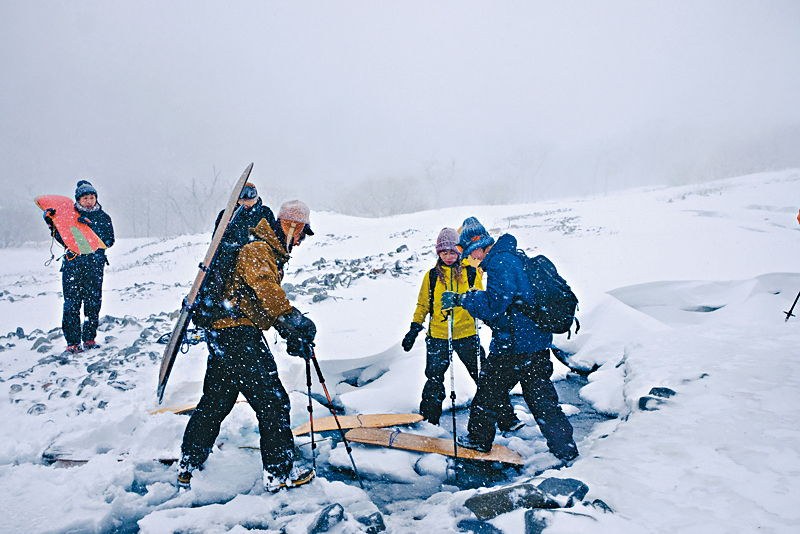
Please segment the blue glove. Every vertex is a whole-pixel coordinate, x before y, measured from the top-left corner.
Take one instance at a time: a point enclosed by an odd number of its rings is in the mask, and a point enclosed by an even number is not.
[[[451,310],[456,307],[460,307],[462,294],[450,291],[445,291],[442,295],[442,311],[446,312]]]
[[[43,216],[44,220],[50,224],[52,223],[52,220],[56,213],[56,210],[53,208],[48,208],[48,209],[44,211]]]
[[[92,225],[92,221],[86,217],[84,216],[79,216],[77,220],[78,220],[78,222],[91,226]]]

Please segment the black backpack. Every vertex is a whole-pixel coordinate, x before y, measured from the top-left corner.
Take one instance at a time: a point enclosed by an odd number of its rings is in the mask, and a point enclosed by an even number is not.
[[[576,334],[581,326],[575,315],[579,301],[568,284],[557,272],[555,265],[546,256],[540,255],[530,258],[521,250],[517,250],[516,254],[522,260],[524,268],[532,287],[533,302],[525,302],[520,296],[512,303],[536,324],[538,328],[544,331],[556,334],[571,333],[572,323],[576,324]]]
[[[216,321],[225,318],[238,317],[238,309],[232,309],[223,302],[224,287],[228,278],[234,271],[241,246],[237,243],[223,242],[214,258],[193,306],[192,320],[195,325],[201,328],[211,328]]]

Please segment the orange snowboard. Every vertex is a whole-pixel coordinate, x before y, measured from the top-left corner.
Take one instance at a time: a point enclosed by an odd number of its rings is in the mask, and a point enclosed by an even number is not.
[[[353,442],[417,452],[434,453],[454,457],[453,439],[438,438],[405,433],[395,430],[376,428],[354,428],[345,435],[346,439]],[[523,460],[520,454],[499,444],[494,444],[490,452],[484,453],[458,446],[458,458],[465,459],[487,461],[493,461],[516,465],[523,465]]]
[[[103,242],[88,225],[78,222],[79,215],[74,205],[74,201],[70,198],[56,195],[43,195],[35,199],[36,204],[44,211],[52,208],[56,211],[53,222],[65,246],[75,254],[90,254],[101,248],[107,248]]]
[[[422,421],[422,416],[418,414],[409,413],[407,414],[370,414],[343,416],[338,416],[339,423],[343,429],[364,428],[376,428],[412,424]],[[314,432],[332,431],[338,429],[334,416],[328,416],[317,419],[314,419]],[[311,429],[310,421],[293,429],[292,432],[294,436],[310,433]]]

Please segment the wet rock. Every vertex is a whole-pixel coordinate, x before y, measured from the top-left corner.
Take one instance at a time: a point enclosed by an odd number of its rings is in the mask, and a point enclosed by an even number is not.
[[[99,361],[94,363],[87,366],[87,372],[91,374],[105,370],[110,365],[109,361]]]
[[[17,384],[13,384],[10,388],[10,392],[11,394],[15,394],[21,392],[22,390],[23,389],[21,385]]]
[[[309,528],[309,534],[315,534],[325,532],[329,532],[331,528],[340,523],[344,520],[344,509],[340,503],[333,503],[322,510],[317,518],[316,522]]]
[[[656,397],[663,398],[669,398],[677,394],[675,391],[669,388],[663,387],[654,387],[650,389],[649,395]]]
[[[52,330],[48,333],[46,337],[48,341],[53,341],[56,339],[63,337],[63,332],[62,334],[61,328],[57,328],[53,330]]]
[[[35,330],[28,334],[27,337],[30,340],[43,336],[44,332],[40,329],[35,329]]]
[[[520,508],[557,508],[558,504],[549,498],[540,490],[531,484],[523,484],[485,493],[475,495],[465,501],[465,506],[474,513],[477,518],[483,520],[490,519],[499,515]]]
[[[407,245],[404,244],[402,245],[396,249],[397,254],[398,253],[403,252],[409,250]]]
[[[122,325],[123,327],[132,326],[139,326],[139,324],[137,320],[133,317],[125,317],[122,321]]]
[[[42,344],[37,348],[37,352],[42,353],[46,353],[52,350],[52,345],[46,344]],[[42,339],[44,338],[39,338]]]
[[[46,412],[46,405],[41,403],[38,403],[34,405],[27,411],[28,414],[33,415],[39,415],[45,412]]]
[[[133,389],[135,385],[120,381],[116,381],[112,382],[111,381],[107,383],[112,387],[121,391],[127,391]]]
[[[573,479],[547,478],[536,487],[541,491],[549,498],[557,502],[563,507],[570,507],[583,500],[589,490],[588,486],[580,480]]]
[[[367,527],[365,532],[369,534],[377,534],[378,532],[382,532],[386,530],[385,522],[381,513],[377,511],[367,516],[356,517],[357,521]]]
[[[503,531],[493,526],[492,524],[477,520],[471,519],[462,519],[456,526],[463,532],[475,534],[503,534]]]
[[[94,386],[98,383],[90,377],[88,376],[80,383],[80,387],[83,388],[87,386]]]
[[[604,512],[605,513],[613,513],[613,510],[603,501],[599,499],[596,499],[590,503],[591,505],[592,506]]]
[[[140,350],[138,346],[130,346],[132,347],[127,347],[120,350],[119,352],[119,356],[124,358],[131,355],[136,353]]]
[[[317,292],[316,292],[312,298],[312,302],[315,303],[320,302],[327,299],[329,296],[326,290],[321,290]]]
[[[25,336],[25,334],[23,328],[20,326],[19,328],[18,326],[15,333],[18,338],[24,338]]]
[[[664,399],[658,397],[644,396],[639,399],[638,405],[640,410],[645,411],[654,411],[658,409],[660,405],[664,403]]]
[[[542,534],[547,525],[546,519],[542,518],[537,518],[535,510],[528,510],[525,514],[525,534]]]

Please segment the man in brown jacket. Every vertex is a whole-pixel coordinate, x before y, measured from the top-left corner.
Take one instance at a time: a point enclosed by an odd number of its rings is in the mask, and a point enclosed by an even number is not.
[[[260,331],[274,327],[287,342],[287,353],[297,356],[311,357],[310,348],[316,332],[315,324],[290,304],[280,284],[284,265],[288,260],[291,247],[299,245],[305,235],[313,235],[309,222],[309,210],[302,202],[292,201],[281,207],[276,228],[272,228],[266,219],[261,219],[255,228],[250,229],[250,241],[241,248],[233,271],[227,278],[224,288],[225,305],[231,310],[230,317],[217,320],[206,333],[209,353],[202,397],[186,428],[183,439],[178,484],[183,487],[189,487],[192,471],[203,466],[219,433],[222,420],[231,412],[240,391],[255,411],[259,423],[260,441],[265,489],[272,492],[309,482],[315,475],[312,469],[301,469],[294,465],[294,447],[289,418],[290,406],[289,398],[278,376],[276,364]]]

